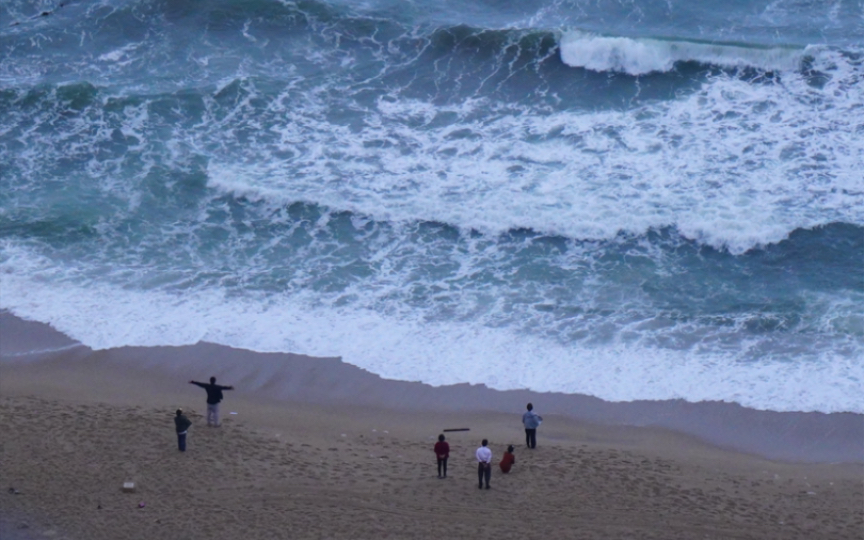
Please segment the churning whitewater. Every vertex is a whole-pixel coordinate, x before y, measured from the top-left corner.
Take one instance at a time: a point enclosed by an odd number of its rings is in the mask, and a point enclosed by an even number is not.
[[[50,325],[91,347],[178,345],[206,341],[258,351],[333,356],[388,378],[587,394],[610,400],[720,400],[780,411],[864,412],[864,41],[864,5],[782,0],[731,5],[717,0],[604,3],[583,1],[453,2],[213,0],[59,2],[10,0],[0,6],[0,309]]]

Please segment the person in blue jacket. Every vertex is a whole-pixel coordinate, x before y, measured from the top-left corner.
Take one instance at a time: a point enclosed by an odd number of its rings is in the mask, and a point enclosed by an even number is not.
[[[536,431],[542,422],[542,417],[533,411],[533,403],[527,403],[527,411],[523,414],[522,421],[525,428],[526,438],[526,444],[528,448],[536,448]]]

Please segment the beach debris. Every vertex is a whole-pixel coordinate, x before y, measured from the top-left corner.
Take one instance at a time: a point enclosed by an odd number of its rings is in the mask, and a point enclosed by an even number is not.
[[[233,415],[237,415],[239,413],[235,412],[230,412],[229,414]]]
[[[122,491],[125,493],[134,493],[135,491],[135,483],[133,482],[124,482],[122,486]]]
[[[138,503],[138,508],[143,508],[147,505],[144,504],[146,503],[142,501]]]
[[[466,431],[470,431],[470,428],[449,428],[447,429],[443,429],[443,432],[449,432]]]

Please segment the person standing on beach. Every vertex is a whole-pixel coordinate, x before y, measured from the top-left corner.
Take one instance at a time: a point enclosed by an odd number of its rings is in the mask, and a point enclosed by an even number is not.
[[[223,386],[215,384],[216,378],[211,376],[209,384],[190,380],[189,383],[196,385],[204,389],[207,393],[207,425],[213,427],[219,427],[219,404],[223,398],[222,390],[234,390],[233,386]]]
[[[522,421],[525,428],[526,438],[526,444],[528,448],[536,448],[536,431],[542,421],[542,417],[533,411],[533,403],[527,403],[527,412],[523,414]]]
[[[176,414],[174,419],[176,432],[178,439],[178,447],[180,452],[185,452],[186,448],[186,440],[188,429],[192,423],[183,413],[182,409],[177,409]]]
[[[449,457],[449,444],[445,440],[445,436],[441,433],[438,437],[438,441],[433,448],[437,458],[438,478],[446,478],[447,474],[447,461]]]
[[[515,465],[514,447],[513,445],[509,445],[506,452],[505,452],[499,465],[502,473],[509,473],[514,463]]]
[[[487,490],[490,489],[491,467],[492,457],[492,452],[488,447],[488,439],[483,439],[480,447],[476,450],[475,455],[478,462],[478,488],[482,489],[484,480],[485,478],[485,486]]]

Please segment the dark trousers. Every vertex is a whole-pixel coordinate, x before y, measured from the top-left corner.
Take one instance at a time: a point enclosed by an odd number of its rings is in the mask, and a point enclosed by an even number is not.
[[[447,458],[442,459],[438,458],[437,460],[438,474],[439,477],[446,477],[447,473]]]
[[[525,428],[526,438],[526,445],[530,448],[536,448],[536,429],[529,429]]]
[[[485,484],[488,489],[491,477],[491,464],[480,462],[478,465],[478,480],[479,486],[481,489],[485,478]]]
[[[181,434],[177,433],[178,441],[178,445],[179,451],[184,452],[185,452],[186,448],[186,440],[187,434],[185,433]]]

